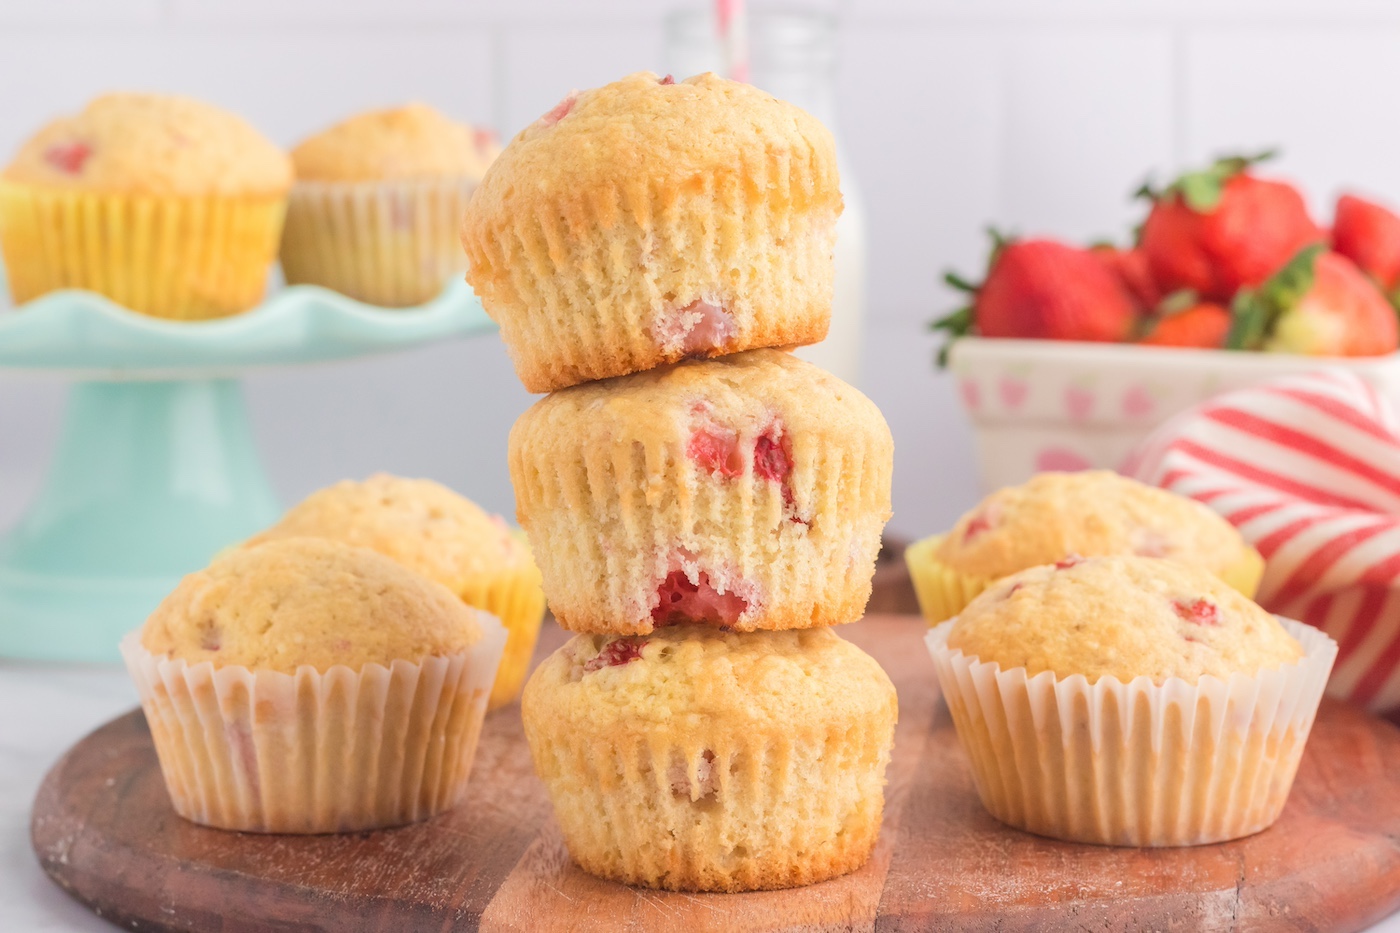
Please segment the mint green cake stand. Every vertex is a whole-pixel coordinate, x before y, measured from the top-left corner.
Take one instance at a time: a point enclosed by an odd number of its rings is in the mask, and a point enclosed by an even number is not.
[[[469,287],[458,281],[431,303],[412,309],[378,309],[315,286],[289,286],[249,313],[208,322],[182,323],[141,316],[88,291],[56,292],[0,315],[0,367],[55,373],[74,380],[57,451],[41,491],[16,527],[0,538],[0,656],[71,661],[116,661],[119,636],[137,626],[184,575],[206,564],[214,553],[274,522],[281,513],[256,451],[237,374],[251,368],[353,359],[494,329]]]

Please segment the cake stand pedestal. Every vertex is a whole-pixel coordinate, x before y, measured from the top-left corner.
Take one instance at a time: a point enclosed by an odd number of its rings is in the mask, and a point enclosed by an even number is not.
[[[493,329],[469,287],[457,282],[431,303],[412,309],[378,309],[310,285],[287,288],[257,309],[235,317],[195,323],[158,320],[133,313],[89,292],[57,292],[0,317],[0,367],[61,373],[74,381],[56,454],[40,492],[17,525],[0,538],[0,656],[69,661],[116,661],[119,636],[138,625],[185,574],[204,566],[215,553],[274,522],[281,512],[259,459],[237,375],[254,367],[352,359]]]

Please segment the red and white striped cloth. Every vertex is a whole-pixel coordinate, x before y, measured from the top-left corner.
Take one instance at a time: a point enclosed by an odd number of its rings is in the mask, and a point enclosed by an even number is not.
[[[1321,627],[1341,646],[1328,691],[1386,713],[1400,710],[1400,423],[1391,407],[1363,380],[1343,370],[1325,370],[1223,394],[1170,420],[1145,440],[1123,468],[1129,475],[1203,502],[1232,522],[1266,559],[1267,566],[1258,600],[1268,610]]]

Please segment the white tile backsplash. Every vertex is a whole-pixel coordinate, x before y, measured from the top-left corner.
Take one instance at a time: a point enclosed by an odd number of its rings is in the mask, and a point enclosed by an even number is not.
[[[550,110],[572,90],[593,87],[640,70],[662,71],[663,45],[661,22],[659,18],[648,22],[604,27],[584,27],[510,28],[501,45],[504,62],[501,70],[503,107],[499,117],[504,138],[508,138]]]
[[[1329,224],[1335,197],[1343,189],[1378,197],[1400,206],[1400,163],[1395,120],[1391,117],[1394,89],[1400,86],[1400,28],[1380,30],[1208,30],[1192,36],[1186,46],[1184,143],[1188,158],[1203,163],[1218,153],[1279,146],[1284,156],[1263,170],[1301,182],[1319,221]]]
[[[520,387],[500,340],[491,334],[389,356],[353,362],[262,372],[245,382],[251,419],[277,494],[288,504],[337,479],[364,476],[380,470],[406,475],[432,477],[467,493],[486,509],[513,517],[514,508],[505,455],[507,435],[515,419],[536,399]]]
[[[160,21],[164,10],[161,0],[0,0],[0,27],[8,30],[30,28],[51,29],[55,28],[79,30],[132,25],[151,25]]]
[[[1141,213],[1126,196],[1150,169],[1162,176],[1216,152],[1279,142],[1288,150],[1277,169],[1306,183],[1324,215],[1343,182],[1400,203],[1391,90],[1400,85],[1400,3],[1367,0],[806,0],[842,18],[837,93],[845,152],[867,206],[870,314],[863,387],[883,409],[896,434],[896,531],[908,536],[944,527],[978,496],[969,430],[947,378],[935,373],[925,321],[955,302],[937,281],[948,266],[976,275],[984,264],[986,224],[1084,239],[1123,232]],[[574,88],[595,85],[640,68],[662,69],[662,21],[671,2],[630,0],[0,0],[0,162],[42,122],[109,88],[149,88],[194,94],[238,110],[285,145],[356,109],[418,97],[472,122],[493,122],[508,137]],[[494,337],[384,359],[261,374],[247,380],[253,419],[277,490],[289,500],[336,478],[383,469],[442,478],[499,511],[511,510],[503,447],[511,421],[529,403]],[[62,386],[50,381],[0,374],[0,526],[32,495],[56,435]]]
[[[974,271],[983,261],[982,227],[999,212],[1005,114],[999,43],[995,36],[978,32],[921,30],[891,34],[852,30],[842,40],[839,79],[840,134],[867,207],[869,310],[873,320],[895,319],[911,327],[943,310],[949,300],[939,281],[945,265]]]
[[[7,157],[38,126],[57,115],[78,110],[88,98],[107,90],[154,90],[179,92],[210,100],[242,114],[278,142],[287,145],[357,110],[421,98],[465,119],[487,123],[494,121],[493,54],[490,32],[463,27],[446,28],[428,35],[391,31],[300,34],[278,29],[232,36],[217,28],[164,27],[133,33],[56,31],[31,34],[0,31],[0,89],[23,87],[23,91],[1,92],[6,118],[0,125],[0,159]],[[84,63],[84,67],[55,67],[55,61]]]
[[[996,217],[1007,229],[1029,235],[1049,234],[1083,241],[1106,237],[1121,240],[1143,212],[1129,197],[1149,168],[1163,164],[1171,158],[1173,141],[1173,64],[1171,35],[1165,31],[1114,29],[1075,30],[1050,29],[1007,35],[1001,52],[1003,57],[1005,125],[1001,158],[1001,201]]]

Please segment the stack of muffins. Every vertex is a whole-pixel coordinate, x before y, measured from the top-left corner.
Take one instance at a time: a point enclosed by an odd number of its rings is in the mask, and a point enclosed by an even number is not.
[[[470,281],[497,322],[526,388],[551,394],[521,416],[510,437],[510,464],[520,518],[539,560],[549,604],[561,625],[579,634],[540,665],[522,697],[526,734],[573,859],[588,872],[627,883],[683,890],[745,890],[810,884],[864,864],[878,835],[896,708],[893,686],[875,661],[829,630],[862,615],[889,506],[892,440],[879,411],[857,391],[779,348],[820,340],[829,324],[835,223],[841,206],[832,136],[811,116],[746,85],[707,74],[679,82],[638,73],[606,87],[571,95],[511,141],[474,194],[462,227]]]

